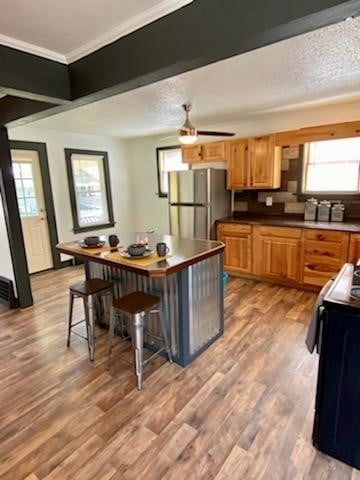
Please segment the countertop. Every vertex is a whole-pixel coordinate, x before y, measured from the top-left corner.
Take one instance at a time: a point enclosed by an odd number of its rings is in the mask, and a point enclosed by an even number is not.
[[[118,249],[111,251],[110,246],[106,243],[103,247],[97,248],[83,248],[76,242],[61,243],[56,247],[58,252],[77,257],[86,261],[90,261],[135,272],[136,273],[150,277],[162,277],[183,269],[202,260],[218,254],[224,250],[224,246],[221,242],[177,237],[166,235],[149,235],[149,247],[156,252],[150,257],[139,260],[123,258],[120,253],[121,249],[133,243],[136,243],[136,233],[118,233],[120,244]],[[163,258],[157,256],[156,251],[156,243],[165,241],[169,249],[169,254]]]
[[[294,227],[316,229],[320,229],[340,231],[356,233],[360,233],[360,220],[352,219],[346,220],[343,222],[329,222],[305,221],[301,215],[287,215],[281,216],[259,215],[254,215],[247,213],[226,217],[218,220],[218,223],[233,223],[257,225],[267,225],[289,227]]]

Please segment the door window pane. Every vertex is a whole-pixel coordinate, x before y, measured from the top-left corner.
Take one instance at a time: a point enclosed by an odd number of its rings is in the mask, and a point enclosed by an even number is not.
[[[23,179],[22,184],[23,182],[23,188],[24,196],[27,197],[34,197],[35,195],[35,191],[34,184],[32,179]]]
[[[32,198],[25,198],[25,204],[28,217],[29,216],[33,216],[38,215],[38,211],[36,199],[35,197],[30,197]]]
[[[31,162],[13,162],[13,171],[15,182],[16,191],[18,202],[20,217],[28,217],[35,216],[39,214],[37,202],[36,198],[36,194],[33,176],[33,168]]]
[[[18,203],[20,216],[22,217],[26,217],[26,211],[25,202],[23,198],[18,198]]]

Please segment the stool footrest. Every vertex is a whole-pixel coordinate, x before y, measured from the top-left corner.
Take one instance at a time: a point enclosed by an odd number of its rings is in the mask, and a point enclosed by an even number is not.
[[[85,340],[88,340],[88,338],[79,333],[75,331],[72,331],[72,334],[74,334],[79,337]]]

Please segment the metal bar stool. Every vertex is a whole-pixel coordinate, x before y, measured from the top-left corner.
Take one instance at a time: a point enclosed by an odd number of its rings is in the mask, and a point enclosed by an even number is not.
[[[169,362],[172,363],[172,357],[168,334],[163,313],[160,308],[160,298],[156,296],[140,292],[134,292],[119,299],[114,299],[111,311],[110,319],[109,338],[108,367],[110,370],[113,344],[113,337],[116,326],[120,326],[123,332],[124,325],[123,320],[124,315],[130,318],[132,333],[131,338],[134,351],[135,364],[138,390],[142,390],[143,372],[143,367],[156,355],[163,351],[167,352]],[[163,337],[164,345],[144,361],[143,354],[144,326],[149,315],[157,313],[159,318]]]
[[[107,295],[112,295],[113,291],[113,283],[99,279],[90,279],[70,286],[70,301],[68,325],[68,331],[67,346],[70,347],[70,339],[71,333],[75,334],[87,340],[90,360],[93,362],[95,350],[95,327],[94,308],[96,311],[98,320],[101,320],[105,311],[105,307],[104,300]],[[85,319],[72,324],[74,298],[82,298],[84,306]],[[77,325],[84,322],[86,325],[86,337],[71,329]]]

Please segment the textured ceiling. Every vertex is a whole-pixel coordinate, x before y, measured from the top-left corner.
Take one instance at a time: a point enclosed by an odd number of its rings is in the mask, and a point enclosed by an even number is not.
[[[190,2],[190,0],[64,0],[57,1],[51,0],[11,0],[1,2],[0,25],[0,43],[41,55],[51,57],[58,55],[58,60],[67,59],[71,61],[78,57],[104,45],[118,38],[123,34],[128,33]],[[38,52],[34,47],[39,47]]]
[[[32,125],[47,128],[124,137],[147,135],[174,131],[183,121],[182,102],[190,100],[193,104],[192,119],[196,126],[220,125],[295,106],[321,104],[360,97],[360,18],[353,19],[247,53],[111,98],[36,122]]]

